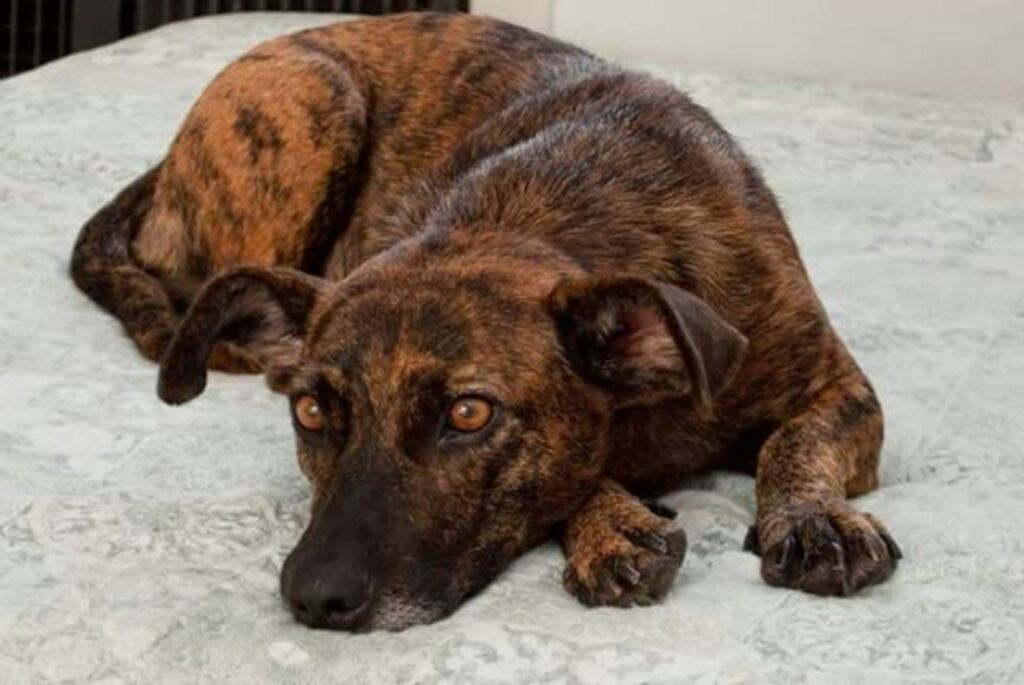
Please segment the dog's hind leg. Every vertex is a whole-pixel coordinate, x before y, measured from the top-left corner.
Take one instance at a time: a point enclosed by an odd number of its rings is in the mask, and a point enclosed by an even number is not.
[[[145,357],[157,361],[173,336],[177,319],[171,297],[161,281],[138,264],[132,253],[132,241],[150,209],[159,166],[136,179],[90,219],[81,230],[74,248],[70,269],[72,277],[77,286],[99,305],[117,317]]]
[[[240,266],[286,267],[316,274],[323,272],[337,238],[347,227],[359,189],[365,161],[367,117],[366,85],[350,67],[348,56],[316,37],[299,35],[266,42],[225,69],[208,87],[191,110],[162,164],[129,186],[85,225],[75,248],[71,269],[74,280],[92,299],[119,318],[146,358],[159,360],[176,327],[204,283],[227,269]],[[209,368],[235,372],[262,371],[280,347],[268,338],[238,335],[235,342],[218,344],[208,357]]]
[[[845,371],[818,391],[805,408],[771,435],[760,450],[757,469],[757,525],[748,537],[747,547],[762,555],[761,574],[768,584],[797,588],[814,594],[845,595],[889,578],[902,554],[882,524],[872,516],[858,511],[847,502],[847,497],[861,495],[877,487],[877,463],[883,435],[883,416],[875,393],[859,369],[847,358]]]

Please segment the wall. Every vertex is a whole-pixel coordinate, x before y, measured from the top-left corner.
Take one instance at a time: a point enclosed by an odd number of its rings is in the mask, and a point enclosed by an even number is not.
[[[474,11],[503,16],[610,56],[625,59],[646,59],[733,72],[761,72],[819,79],[838,80],[959,97],[997,99],[1024,103],[1024,0],[631,0],[474,0]]]

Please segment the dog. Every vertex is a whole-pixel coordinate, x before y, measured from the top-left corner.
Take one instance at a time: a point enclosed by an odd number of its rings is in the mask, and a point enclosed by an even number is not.
[[[300,468],[312,485],[311,521],[281,569],[281,592],[295,618],[308,626],[352,631],[395,630],[444,618],[528,549],[555,537],[566,551],[565,588],[586,605],[622,607],[655,603],[670,590],[686,549],[685,533],[666,511],[641,499],[678,486],[686,477],[715,466],[756,474],[757,517],[744,546],[761,555],[761,575],[768,584],[841,597],[890,578],[902,554],[882,523],[847,500],[875,489],[884,420],[876,393],[826,318],[777,203],[755,167],[711,115],[666,82],[612,65],[568,44],[498,21],[465,15],[421,13],[345,22],[269,40],[227,66],[200,95],[162,162],[133,182],[85,224],[74,248],[70,271],[77,287],[119,319],[144,356],[160,362],[158,395],[175,405],[202,393],[208,369],[265,373],[270,389],[289,396]]]

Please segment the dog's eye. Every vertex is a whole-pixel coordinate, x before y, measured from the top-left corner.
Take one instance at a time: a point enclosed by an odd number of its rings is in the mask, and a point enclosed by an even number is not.
[[[487,426],[493,416],[493,404],[484,398],[472,396],[466,396],[455,399],[448,412],[447,423],[450,428],[463,433],[473,433],[481,430]]]
[[[324,428],[325,420],[323,411],[318,401],[312,395],[304,395],[295,400],[294,409],[296,419],[303,428],[310,431],[318,431]]]

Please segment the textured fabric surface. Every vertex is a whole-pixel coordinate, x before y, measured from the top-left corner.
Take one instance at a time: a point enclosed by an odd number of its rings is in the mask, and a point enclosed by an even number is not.
[[[642,610],[585,610],[561,589],[562,553],[552,544],[529,554],[448,620],[397,634],[350,635],[311,631],[294,624],[277,597],[277,570],[304,523],[308,494],[295,463],[286,405],[256,378],[213,376],[207,394],[181,409],[162,406],[154,395],[155,367],[140,358],[117,324],[74,289],[65,272],[78,227],[118,189],[161,157],[187,107],[222,64],[259,39],[326,20],[308,15],[248,15],[175,25],[0,83],[0,682],[614,682],[1024,682],[1024,353],[1024,112],[996,105],[956,103],[813,84],[714,77],[654,68],[709,106],[759,161],[786,209],[810,271],[832,317],[879,390],[888,420],[881,489],[858,502],[888,523],[907,555],[893,581],[849,599],[823,599],[766,587],[759,579],[757,559],[739,549],[753,510],[753,481],[740,475],[712,474],[663,499],[679,509],[692,544],[681,574],[666,603]]]

